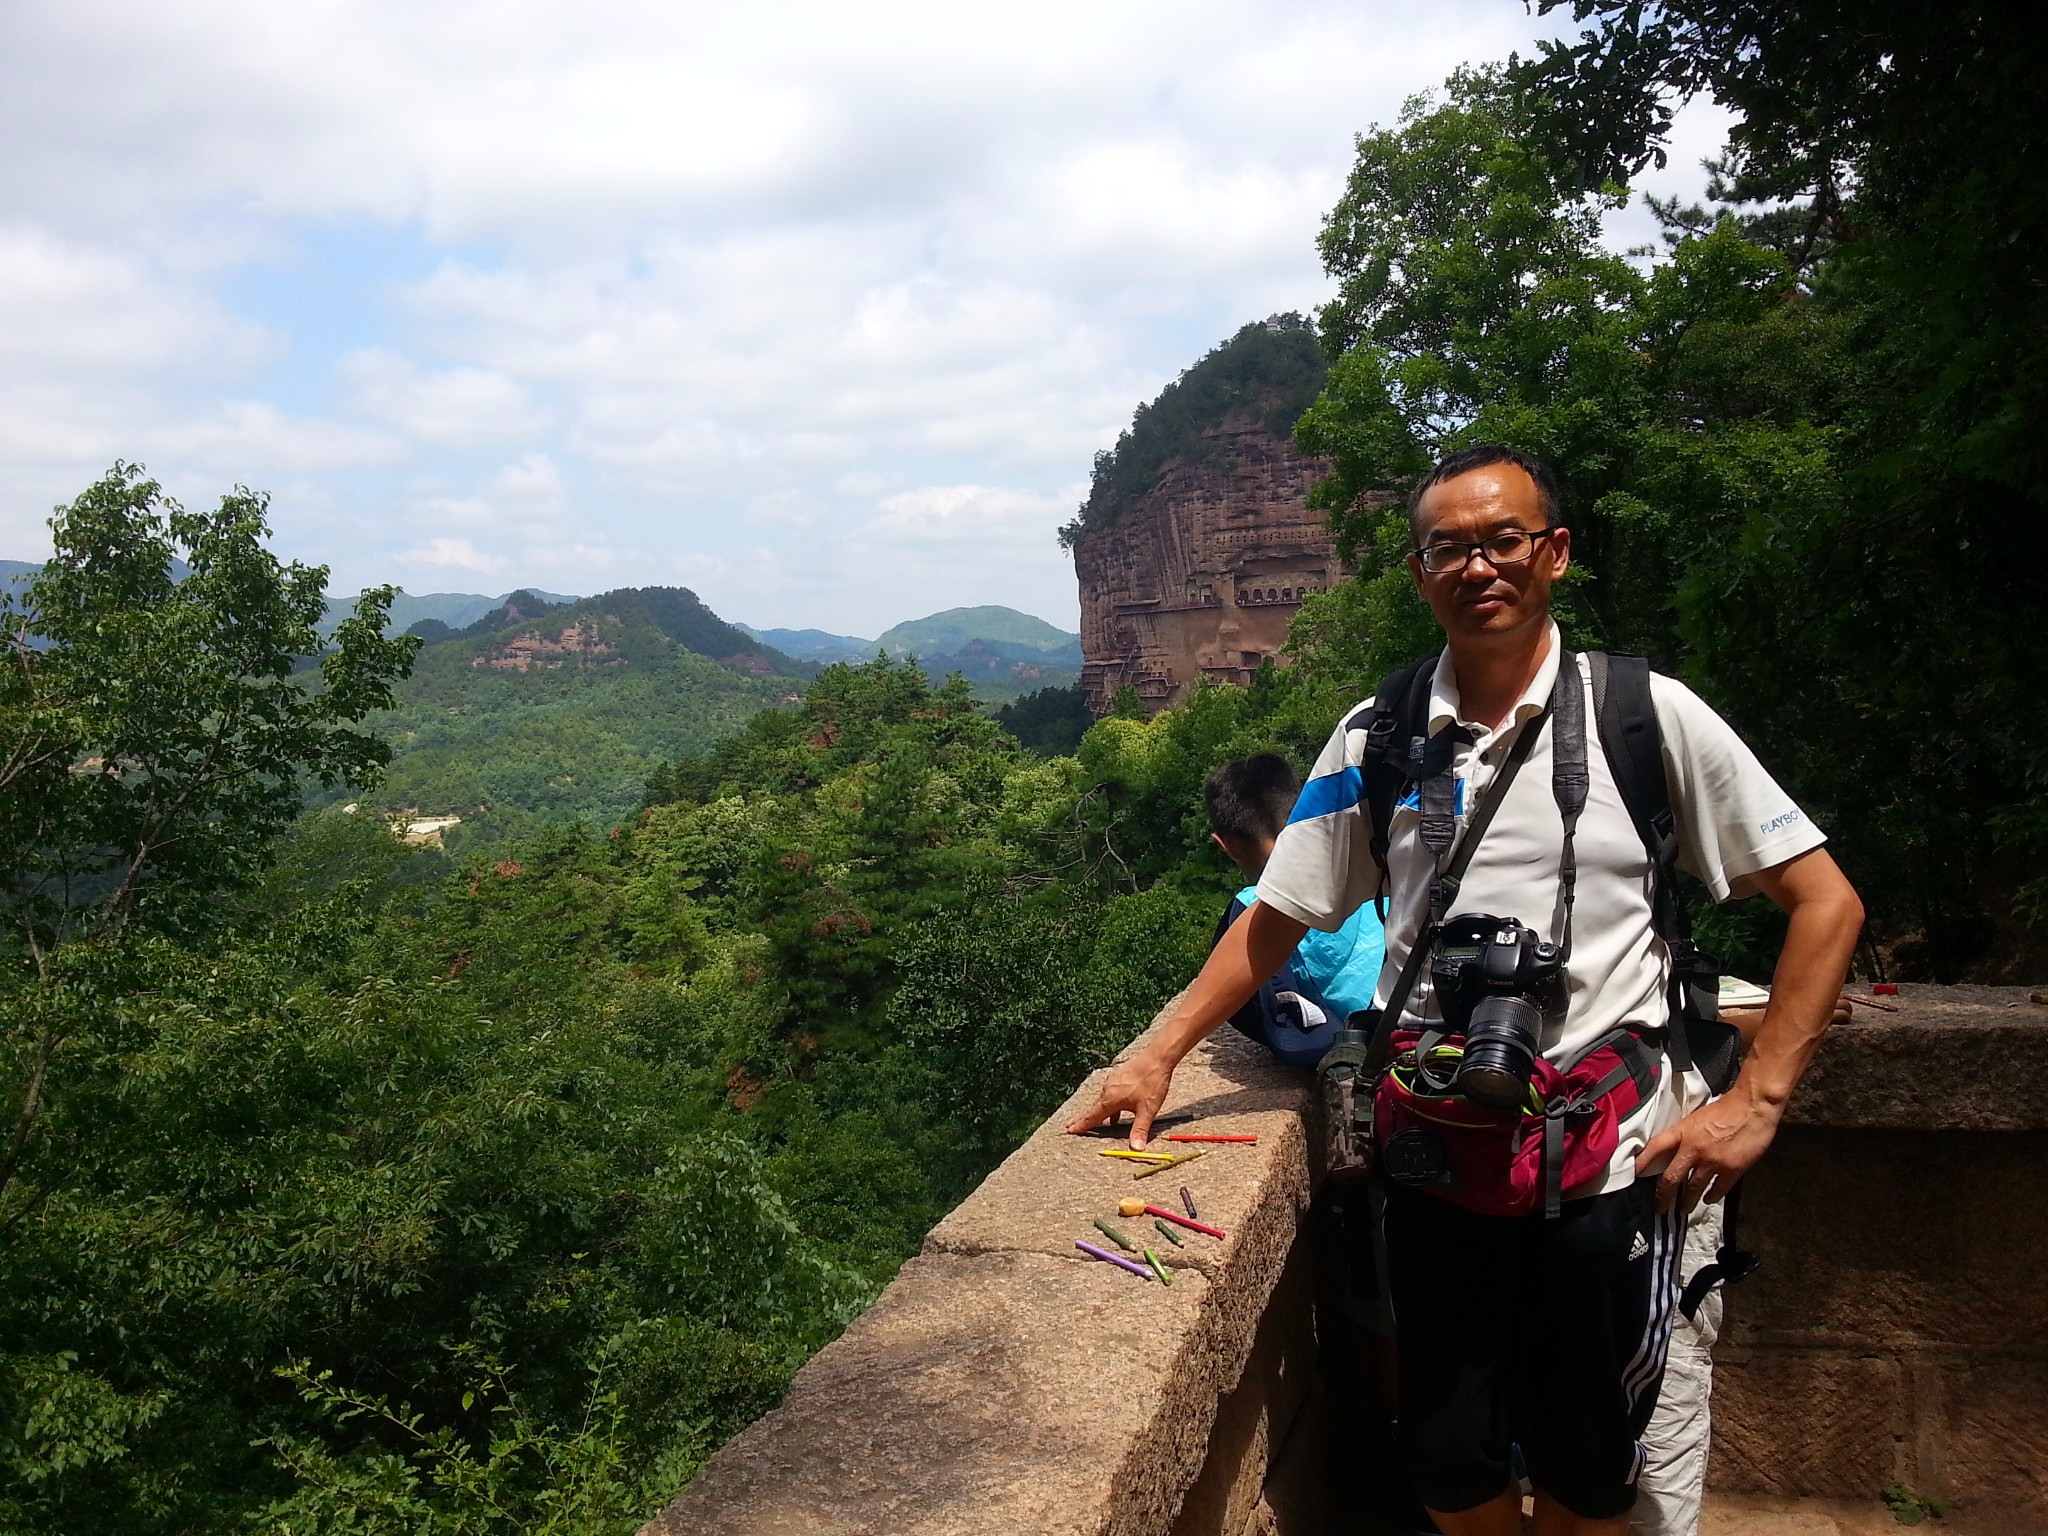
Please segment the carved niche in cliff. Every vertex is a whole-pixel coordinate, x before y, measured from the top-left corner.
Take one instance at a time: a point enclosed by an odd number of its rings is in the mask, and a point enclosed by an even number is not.
[[[1120,687],[1131,686],[1154,713],[1179,701],[1198,677],[1246,685],[1264,660],[1277,655],[1305,593],[1322,591],[1350,572],[1339,562],[1321,513],[1307,508],[1307,492],[1328,465],[1298,455],[1289,439],[1248,418],[1234,418],[1204,431],[1207,453],[1169,461],[1159,478],[1111,527],[1083,534],[1073,547],[1080,592],[1084,693],[1091,710],[1100,716]]]

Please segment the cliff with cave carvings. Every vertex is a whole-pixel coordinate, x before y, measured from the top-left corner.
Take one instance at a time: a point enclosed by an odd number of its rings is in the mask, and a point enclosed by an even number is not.
[[[1177,703],[1198,677],[1245,685],[1267,657],[1276,657],[1305,594],[1323,591],[1345,575],[1321,513],[1307,508],[1307,492],[1328,465],[1296,453],[1289,434],[1250,413],[1237,413],[1201,431],[1198,451],[1175,456],[1112,525],[1081,532],[1072,545],[1080,591],[1084,694],[1098,716],[1121,687],[1133,687],[1152,713]]]

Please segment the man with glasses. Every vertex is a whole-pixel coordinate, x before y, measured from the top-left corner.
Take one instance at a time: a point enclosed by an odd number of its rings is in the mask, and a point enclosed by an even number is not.
[[[1683,1217],[1703,1200],[1718,1201],[1764,1152],[1834,1007],[1861,923],[1862,907],[1813,827],[1722,719],[1680,683],[1653,674],[1650,685],[1681,861],[1719,900],[1761,892],[1789,913],[1787,937],[1763,1021],[1733,1087],[1713,1098],[1697,1073],[1664,1060],[1653,1090],[1621,1123],[1619,1147],[1595,1187],[1570,1190],[1557,1218],[1480,1216],[1426,1190],[1390,1187],[1384,1235],[1398,1337],[1402,1453],[1417,1490],[1445,1536],[1519,1536],[1522,1516],[1508,1456],[1519,1445],[1535,1490],[1535,1529],[1545,1536],[1619,1536],[1627,1530],[1675,1308]],[[1513,916],[1555,942],[1564,824],[1552,787],[1548,710],[1565,658],[1549,595],[1570,564],[1570,543],[1548,467],[1511,449],[1480,445],[1451,454],[1423,479],[1410,502],[1411,573],[1447,638],[1430,687],[1428,731],[1448,744],[1458,833],[1513,754],[1526,770],[1508,777],[1492,823],[1473,847],[1452,912]],[[1413,801],[1394,809],[1382,876],[1360,787],[1367,742],[1359,710],[1334,732],[1259,882],[1257,903],[1228,932],[1163,1028],[1109,1074],[1096,1104],[1068,1128],[1076,1132],[1132,1114],[1131,1145],[1144,1146],[1178,1061],[1277,970],[1311,926],[1330,932],[1383,890],[1390,901],[1380,1007],[1426,923],[1432,886],[1455,851],[1424,844]],[[1669,957],[1652,921],[1653,867],[1602,750],[1587,753],[1588,794],[1576,828],[1575,922],[1567,1009],[1544,1020],[1539,1048],[1555,1065],[1620,1027],[1661,1042],[1668,1019]],[[1424,967],[1399,1024],[1416,1029],[1435,1018]],[[1594,719],[1589,667],[1580,659],[1577,684]]]

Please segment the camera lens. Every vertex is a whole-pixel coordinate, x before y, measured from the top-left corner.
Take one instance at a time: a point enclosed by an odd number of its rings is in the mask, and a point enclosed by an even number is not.
[[[1542,1015],[1537,1005],[1522,997],[1498,995],[1485,998],[1473,1008],[1456,1080],[1458,1091],[1474,1102],[1495,1109],[1514,1109],[1523,1103],[1533,1067]]]

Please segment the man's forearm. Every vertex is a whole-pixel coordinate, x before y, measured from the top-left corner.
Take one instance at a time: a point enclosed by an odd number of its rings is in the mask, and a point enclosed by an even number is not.
[[[1223,935],[1183,997],[1179,1007],[1147,1048],[1175,1066],[1205,1037],[1236,1012],[1282,967],[1307,932],[1307,926],[1260,902],[1247,911]]]
[[[1833,1015],[1862,924],[1863,910],[1859,899],[1831,860],[1819,854],[1788,867],[1771,896],[1789,912],[1787,936],[1774,975],[1770,999],[1739,1078],[1737,1087],[1760,1103],[1781,1109],[1802,1077]]]
[[[1660,1173],[1657,1209],[1692,1208],[1702,1196],[1718,1201],[1764,1153],[1774,1137],[1785,1105],[1830,1021],[1861,925],[1863,908],[1852,887],[1824,850],[1815,849],[1775,868],[1759,872],[1750,882],[1788,913],[1789,927],[1764,1016],[1737,1080],[1729,1091],[1652,1137],[1636,1160],[1639,1174]]]

